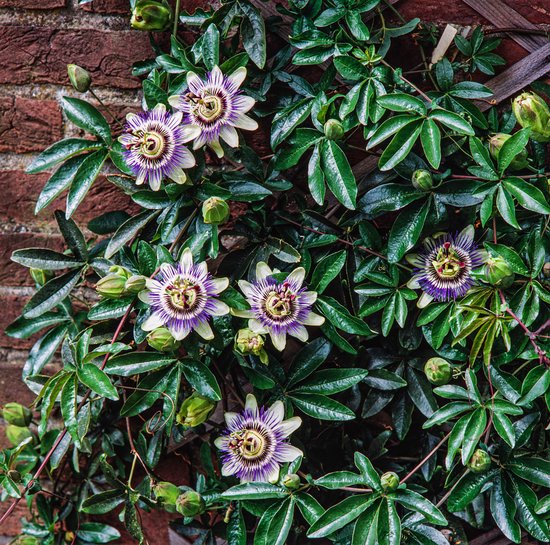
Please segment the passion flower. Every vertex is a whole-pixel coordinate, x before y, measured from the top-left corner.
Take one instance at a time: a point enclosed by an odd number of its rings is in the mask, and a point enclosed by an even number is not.
[[[191,139],[181,124],[183,114],[179,112],[175,114],[167,113],[165,105],[159,104],[152,110],[136,114],[128,114],[124,132],[118,139],[125,148],[123,156],[126,163],[136,177],[136,184],[141,185],[147,182],[154,191],[160,190],[162,180],[168,178],[180,184],[186,183],[187,177],[183,169],[191,168],[196,164],[193,156],[183,145]]]
[[[300,267],[291,272],[284,281],[277,281],[273,276],[273,272],[265,262],[259,262],[256,268],[256,280],[253,284],[243,280],[239,280],[239,285],[252,309],[245,311],[233,311],[235,315],[242,317],[249,318],[249,327],[253,332],[261,334],[269,334],[275,347],[281,351],[285,348],[287,334],[295,337],[304,342],[308,340],[306,325],[317,326],[324,324],[324,318],[310,310],[317,298],[317,293],[313,291],[307,291],[303,284],[306,269]]]
[[[445,234],[432,238],[428,237],[424,241],[424,250],[421,254],[408,256],[408,261],[415,266],[415,272],[408,284],[409,288],[416,289],[421,288],[424,292],[418,302],[420,309],[434,300],[439,301],[449,301],[465,295],[474,284],[471,272],[484,263],[483,255],[474,242],[474,228],[469,226],[456,235]]]
[[[284,404],[280,401],[276,401],[270,408],[258,407],[256,399],[253,394],[248,394],[244,410],[240,413],[229,412],[224,415],[227,427],[224,435],[215,439],[215,444],[222,452],[221,456],[223,463],[221,470],[223,476],[234,475],[243,482],[257,481],[264,482],[277,482],[279,478],[280,465],[286,462],[290,462],[303,455],[302,451],[288,443],[288,438],[301,424],[301,419],[295,416],[284,421]]]
[[[170,97],[169,102],[174,108],[183,112],[184,131],[188,140],[194,139],[193,149],[198,149],[206,144],[216,153],[218,157],[222,157],[224,153],[219,141],[220,137],[231,147],[237,147],[239,143],[237,128],[248,130],[254,130],[258,128],[257,122],[245,114],[255,105],[255,100],[242,94],[240,87],[246,77],[247,72],[244,67],[238,68],[229,76],[224,75],[216,65],[211,72],[203,79],[193,72],[187,72],[187,93]]]
[[[229,313],[229,307],[223,302],[218,300],[219,293],[226,289],[229,283],[227,278],[215,278],[209,273],[205,261],[194,265],[191,251],[185,248],[178,265],[163,264],[158,275],[154,278],[147,280],[146,285],[147,289],[139,293],[139,298],[151,306],[152,314],[142,325],[143,331],[152,331],[160,327],[165,326],[176,340],[181,340],[188,336],[190,332],[194,330],[202,337],[207,340],[212,339],[214,335],[208,321],[211,316],[220,316]]]

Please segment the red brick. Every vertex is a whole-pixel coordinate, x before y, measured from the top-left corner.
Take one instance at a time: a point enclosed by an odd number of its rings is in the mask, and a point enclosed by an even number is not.
[[[93,0],[93,1],[82,5],[82,9],[95,13],[130,14],[129,2],[126,0]]]
[[[21,9],[42,10],[47,9],[62,8],[66,6],[66,0],[39,0],[41,1],[33,0],[0,0],[0,7],[3,8],[8,7],[12,8]]]
[[[43,150],[47,146],[58,140],[62,137],[62,117],[56,101],[50,100],[39,100],[16,97],[0,97],[0,152],[14,151],[20,153]]]
[[[70,63],[78,64],[90,71],[96,85],[106,85],[123,88],[139,88],[139,80],[130,76],[132,63],[147,59],[154,55],[146,33],[135,31],[106,32],[91,29],[81,30],[52,29],[43,27],[21,26],[0,27],[0,49],[3,53],[4,60],[0,69],[0,83],[15,84],[40,83],[51,83],[68,84],[66,65]]]
[[[411,19],[416,17],[420,17],[422,21],[428,22],[451,23],[455,23],[467,25],[479,24],[485,21],[477,12],[468,6],[461,0],[430,1],[422,0],[402,0],[396,7],[403,16],[407,19]]]

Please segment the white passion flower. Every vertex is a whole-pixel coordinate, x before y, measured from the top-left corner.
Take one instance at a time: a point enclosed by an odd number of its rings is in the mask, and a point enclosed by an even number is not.
[[[136,184],[141,185],[147,182],[154,191],[159,190],[163,179],[168,178],[179,184],[185,183],[187,179],[184,169],[192,168],[195,164],[195,159],[191,152],[183,145],[190,140],[181,123],[183,115],[179,112],[172,114],[166,111],[166,107],[162,104],[158,104],[154,109],[136,114],[131,113],[127,115],[123,134],[119,138],[119,142],[124,146],[123,157],[125,162],[136,178]]]
[[[218,299],[219,293],[226,289],[229,284],[228,278],[213,278],[208,271],[206,261],[194,265],[191,250],[185,249],[178,264],[174,265],[166,264],[161,265],[159,273],[153,279],[147,279],[146,289],[139,293],[139,298],[144,302],[150,305],[152,312],[150,316],[142,325],[143,331],[152,331],[165,325],[176,340],[181,340],[188,336],[191,331],[195,331],[203,338],[210,341],[214,336],[208,321],[211,316],[221,316],[229,313],[230,309],[226,304]]]
[[[278,481],[281,464],[292,461],[303,455],[302,451],[288,443],[288,438],[301,424],[301,418],[295,416],[284,421],[284,406],[281,401],[277,401],[269,408],[259,407],[253,394],[247,394],[244,410],[240,413],[228,412],[224,414],[227,427],[223,435],[215,440],[215,445],[221,452],[222,467],[221,472],[224,477],[233,475],[243,482],[269,482],[274,483]]]
[[[211,72],[203,79],[193,72],[187,72],[187,90],[185,94],[171,96],[168,101],[174,108],[183,112],[183,129],[188,140],[194,140],[192,149],[198,149],[206,144],[216,153],[218,157],[223,157],[223,151],[219,141],[220,137],[231,147],[237,147],[239,143],[237,129],[254,130],[258,128],[257,122],[245,114],[255,105],[255,99],[242,94],[240,87],[246,77],[247,72],[245,67],[238,68],[229,76],[224,75],[219,67],[215,66]]]
[[[256,269],[256,280],[253,284],[241,279],[238,283],[251,308],[245,311],[233,310],[234,315],[245,318],[249,318],[249,328],[256,333],[263,334],[269,334],[276,349],[281,351],[285,348],[287,334],[295,337],[304,342],[308,341],[308,332],[305,326],[321,326],[324,322],[324,318],[310,310],[317,299],[317,293],[313,291],[307,291],[303,284],[305,273],[304,267],[300,267],[291,272],[284,281],[278,282],[273,276],[273,272],[265,262],[258,262]]]

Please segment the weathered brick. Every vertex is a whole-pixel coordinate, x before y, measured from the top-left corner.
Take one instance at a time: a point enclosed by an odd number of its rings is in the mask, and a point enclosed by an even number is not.
[[[60,8],[64,8],[66,5],[66,0],[39,0],[41,1],[33,0],[0,0],[0,8],[10,7],[11,8],[21,9],[40,10]]]
[[[127,14],[131,13],[130,12],[129,3],[127,0],[92,0],[94,1],[82,5],[82,9],[95,13]]]
[[[62,137],[62,117],[56,101],[50,100],[40,100],[17,97],[0,97],[0,152],[13,151],[17,153],[22,153],[41,150]]]
[[[3,62],[0,68],[0,82],[9,84],[48,83],[68,84],[66,65],[70,63],[78,64],[90,71],[96,85],[107,85],[123,88],[137,88],[140,84],[138,79],[130,76],[131,67],[134,62],[152,57],[153,52],[146,34],[138,31],[126,31],[110,32],[91,29],[73,30],[14,25],[0,28],[0,48],[3,52]]]
[[[397,7],[402,16],[408,19],[420,17],[422,21],[446,23],[455,23],[467,25],[478,24],[485,21],[477,12],[460,0],[445,0],[443,9],[442,2],[438,1],[414,0],[401,0]]]

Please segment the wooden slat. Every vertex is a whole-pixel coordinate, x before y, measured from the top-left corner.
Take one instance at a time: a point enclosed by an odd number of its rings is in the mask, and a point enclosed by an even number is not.
[[[508,98],[527,86],[532,82],[542,77],[550,71],[550,43],[549,43],[530,54],[484,84],[494,91],[494,96],[490,98],[498,103]],[[491,104],[484,102],[479,104],[480,110],[485,110],[489,108]]]
[[[501,0],[464,0],[462,1],[472,8],[489,21],[497,28],[511,28],[516,27],[528,29],[539,29],[541,28],[531,22]],[[528,51],[533,52],[547,44],[548,40],[542,36],[518,34],[519,33],[510,33],[509,36]]]

